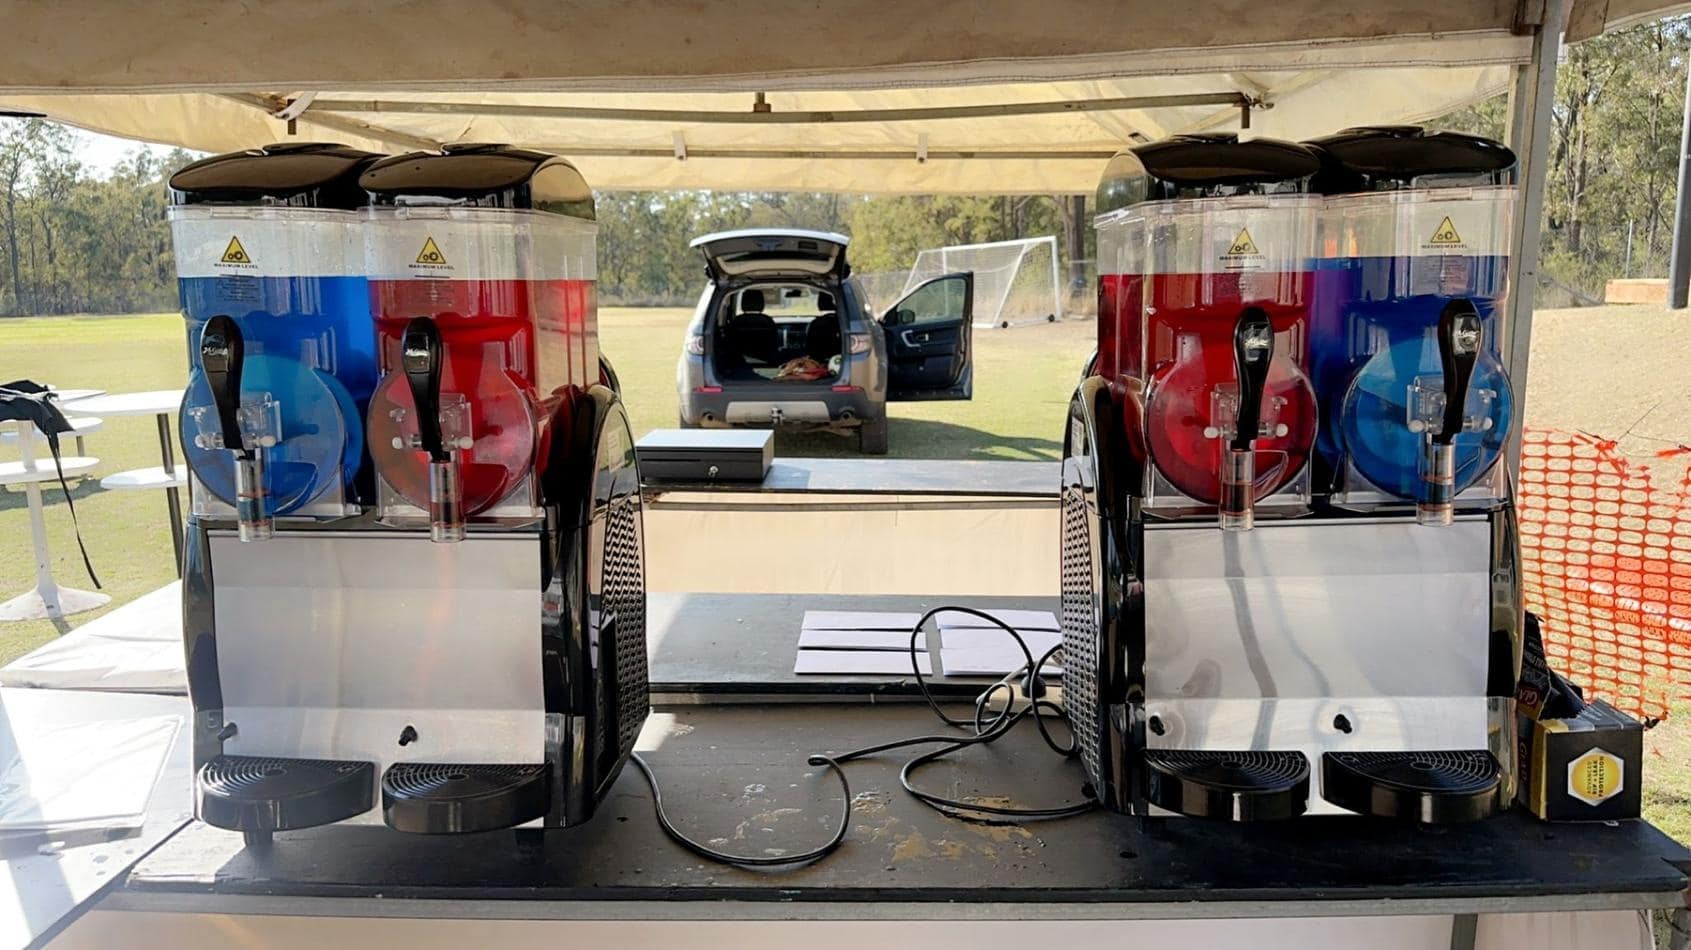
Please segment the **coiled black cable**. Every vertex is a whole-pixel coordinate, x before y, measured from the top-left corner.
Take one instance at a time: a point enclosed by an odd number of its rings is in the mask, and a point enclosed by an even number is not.
[[[912,777],[919,768],[960,750],[997,741],[1031,716],[1045,744],[1064,759],[1074,758],[1077,747],[1073,738],[1064,746],[1053,737],[1046,722],[1051,718],[1069,726],[1068,716],[1061,706],[1041,697],[1043,668],[1062,647],[1059,643],[1036,660],[1021,635],[994,615],[968,607],[947,606],[930,609],[913,625],[909,647],[913,675],[926,705],[947,726],[968,731],[968,735],[929,735],[912,737],[835,754],[811,754],[806,764],[830,768],[839,779],[843,797],[841,820],[833,836],[821,846],[799,854],[778,856],[743,856],[716,850],[685,835],[671,821],[664,806],[660,786],[649,764],[637,752],[630,757],[651,788],[655,816],[664,833],[690,852],[718,863],[747,868],[794,867],[816,862],[840,847],[848,833],[853,799],[844,764],[899,749],[936,744],[940,747],[922,753],[905,762],[899,773],[900,786],[915,799],[953,818],[972,821],[1049,820],[1071,817],[1091,811],[1099,803],[1089,795],[1082,801],[1053,806],[1021,808],[946,798],[917,788]],[[919,666],[917,645],[929,620],[944,611],[960,612],[985,620],[1011,636],[1024,654],[1025,664],[992,684],[976,697],[971,719],[957,719],[948,714],[932,695]],[[1007,695],[1002,709],[987,719],[986,708],[1001,690]],[[1021,678],[1026,685],[1028,705],[1016,708],[1015,684]]]

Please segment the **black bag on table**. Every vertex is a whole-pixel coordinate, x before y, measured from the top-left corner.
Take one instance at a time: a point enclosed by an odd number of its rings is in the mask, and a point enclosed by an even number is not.
[[[29,380],[17,380],[0,384],[0,422],[19,421],[32,423],[46,438],[59,482],[64,493],[78,545],[88,575],[97,589],[101,587],[81,537],[72,497],[61,466],[60,434],[75,430],[56,404],[57,396],[45,386]],[[29,436],[21,433],[20,438]]]

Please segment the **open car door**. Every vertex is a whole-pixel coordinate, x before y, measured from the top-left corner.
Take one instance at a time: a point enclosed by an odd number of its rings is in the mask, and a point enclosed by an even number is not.
[[[881,320],[888,351],[888,400],[966,400],[972,398],[972,336],[973,272],[958,272],[933,278],[916,287],[888,310]]]

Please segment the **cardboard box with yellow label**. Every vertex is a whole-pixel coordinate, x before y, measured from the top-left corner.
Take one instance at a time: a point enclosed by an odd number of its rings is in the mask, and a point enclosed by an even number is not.
[[[1535,720],[1522,716],[1519,803],[1542,819],[1557,821],[1639,818],[1641,803],[1642,724],[1600,700],[1591,700],[1573,717]]]

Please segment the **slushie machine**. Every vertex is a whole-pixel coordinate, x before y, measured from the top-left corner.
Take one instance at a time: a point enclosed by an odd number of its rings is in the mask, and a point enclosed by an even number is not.
[[[1485,817],[1512,802],[1522,612],[1516,570],[1516,530],[1502,463],[1512,400],[1499,356],[1514,157],[1494,142],[1396,127],[1350,130],[1308,145],[1219,134],[1184,135],[1125,151],[1110,163],[1098,193],[1100,327],[1097,367],[1072,400],[1063,462],[1061,577],[1066,702],[1089,783],[1099,799],[1118,812],[1244,820],[1347,813],[1439,823]]]
[[[190,687],[195,713],[196,815],[259,845],[276,832],[346,821],[426,834],[571,826],[587,819],[624,764],[647,711],[642,514],[631,432],[618,396],[599,383],[594,288],[595,223],[591,191],[574,167],[558,157],[501,146],[461,146],[382,159],[337,146],[287,145],[206,159],[173,176],[171,213],[193,369],[181,421],[194,484],[183,601]]]

